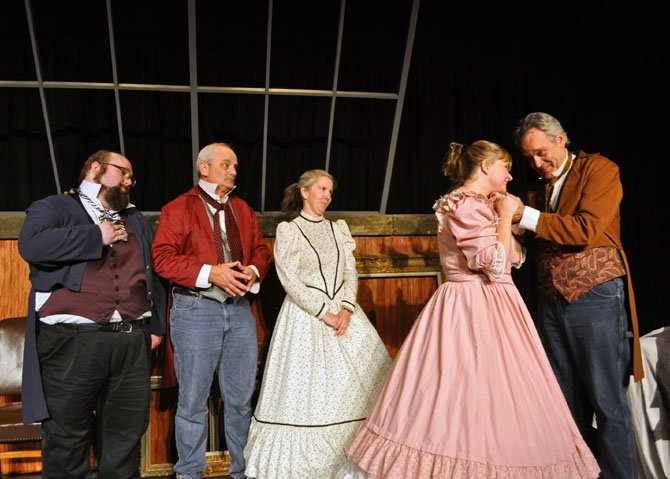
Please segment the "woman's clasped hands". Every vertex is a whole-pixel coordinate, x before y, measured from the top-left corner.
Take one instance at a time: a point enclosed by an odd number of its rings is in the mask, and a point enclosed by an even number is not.
[[[329,312],[325,314],[325,315],[322,319],[323,322],[335,330],[335,336],[340,336],[344,335],[349,325],[350,321],[351,314],[349,310],[342,308],[337,315]]]

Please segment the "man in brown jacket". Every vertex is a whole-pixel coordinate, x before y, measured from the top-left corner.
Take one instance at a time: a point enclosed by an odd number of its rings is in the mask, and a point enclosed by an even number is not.
[[[629,374],[630,353],[629,340],[633,335],[633,369],[636,380],[643,376],[635,304],[628,265],[620,238],[620,218],[619,207],[623,193],[617,165],[602,155],[568,151],[569,139],[560,122],[549,114],[534,112],[520,120],[514,132],[515,143],[546,184],[529,190],[528,206],[520,208],[516,217],[520,227],[534,233],[539,290],[537,326],[548,357],[580,431],[593,448],[605,478],[634,479],[638,477],[635,440],[626,393]],[[632,330],[630,334],[625,305],[626,287],[623,276],[626,276]],[[591,427],[594,413],[597,426],[596,432]]]

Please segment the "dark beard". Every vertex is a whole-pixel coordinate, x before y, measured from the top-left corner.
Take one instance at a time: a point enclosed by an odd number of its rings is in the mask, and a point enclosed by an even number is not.
[[[111,210],[120,211],[126,208],[129,203],[129,193],[124,191],[121,187],[122,186],[110,187],[102,186],[99,194],[101,197]]]

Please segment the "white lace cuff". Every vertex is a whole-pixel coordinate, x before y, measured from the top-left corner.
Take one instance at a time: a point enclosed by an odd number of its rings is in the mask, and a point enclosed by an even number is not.
[[[492,262],[490,266],[484,269],[484,271],[490,280],[493,281],[501,279],[504,275],[507,260],[504,247],[501,242],[496,242],[496,247],[494,253],[494,257]]]

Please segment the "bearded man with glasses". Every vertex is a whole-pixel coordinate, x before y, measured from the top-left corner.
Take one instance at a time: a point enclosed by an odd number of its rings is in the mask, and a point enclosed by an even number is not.
[[[151,247],[154,233],[150,224],[128,199],[134,181],[130,160],[118,153],[101,149],[89,157],[82,169],[80,186],[64,195],[52,195],[30,204],[18,241],[19,253],[30,265],[31,290],[25,343],[22,396],[24,422],[43,422],[42,458],[44,478],[88,478],[90,442],[94,431],[97,438],[98,468],[100,478],[140,478],[140,441],[149,423],[151,350],[159,345],[165,332],[165,290],[152,268]]]

